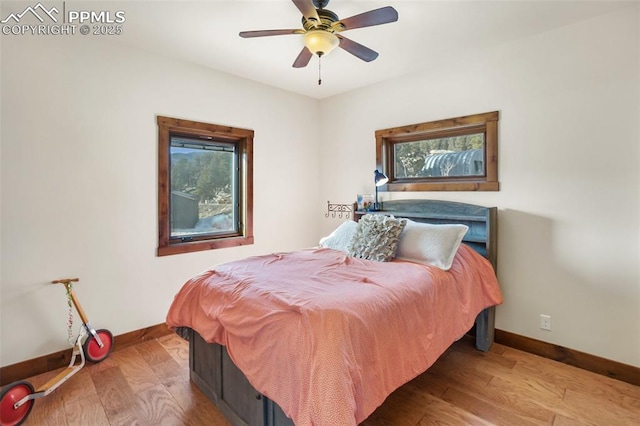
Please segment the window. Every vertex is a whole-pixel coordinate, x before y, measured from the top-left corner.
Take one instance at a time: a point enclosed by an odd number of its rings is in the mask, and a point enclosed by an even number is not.
[[[389,191],[496,191],[500,188],[497,176],[497,124],[499,115],[497,111],[487,113],[448,119],[376,131],[376,154],[377,168],[385,173],[389,178],[389,182],[381,189]]]
[[[158,256],[168,255],[242,245],[253,244],[252,221],[252,195],[253,131],[179,119],[157,116],[158,127],[159,155],[158,166],[159,180],[158,195],[159,235]]]

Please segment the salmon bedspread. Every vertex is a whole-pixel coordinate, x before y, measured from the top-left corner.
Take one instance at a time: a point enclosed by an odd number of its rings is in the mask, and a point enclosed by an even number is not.
[[[363,421],[397,388],[423,372],[455,341],[471,328],[478,313],[487,307],[502,303],[502,297],[495,274],[489,262],[464,243],[459,249],[450,271],[406,261],[376,262],[351,257],[340,251],[324,248],[258,256],[223,264],[188,281],[176,295],[165,320],[170,328],[189,327],[196,331],[208,342],[224,345],[233,361],[257,390],[278,404],[296,425],[355,425]]]

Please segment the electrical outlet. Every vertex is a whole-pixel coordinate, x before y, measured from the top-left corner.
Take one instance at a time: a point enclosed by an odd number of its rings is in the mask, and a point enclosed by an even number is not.
[[[551,331],[551,316],[542,314],[540,316],[540,327],[541,329]]]

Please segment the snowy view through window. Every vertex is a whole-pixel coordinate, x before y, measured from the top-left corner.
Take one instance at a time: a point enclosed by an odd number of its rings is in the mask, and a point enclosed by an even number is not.
[[[395,165],[395,178],[411,178],[457,176],[479,176],[484,175],[484,132],[466,135],[398,143],[394,145]]]
[[[170,154],[171,200],[170,205],[171,237],[186,239],[200,235],[222,234],[236,232],[237,228],[236,212],[234,208],[234,198],[236,182],[235,173],[235,145],[216,142],[209,142],[172,136]]]

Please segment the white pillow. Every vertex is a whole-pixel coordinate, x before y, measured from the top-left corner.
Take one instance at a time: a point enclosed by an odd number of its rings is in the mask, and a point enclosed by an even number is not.
[[[348,252],[349,246],[358,224],[352,220],[347,220],[337,228],[329,235],[320,239],[319,244],[321,247],[334,249]]]
[[[468,230],[468,226],[461,224],[442,224],[438,225],[434,224],[421,223],[408,220],[401,235],[395,258],[432,265],[444,270],[450,269],[454,258],[465,234]]]

